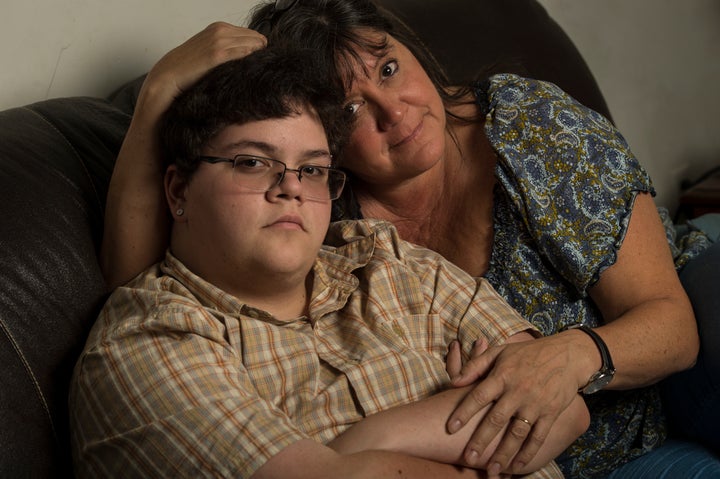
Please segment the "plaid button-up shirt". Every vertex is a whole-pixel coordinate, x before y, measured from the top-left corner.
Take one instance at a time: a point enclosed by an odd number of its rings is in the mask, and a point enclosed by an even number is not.
[[[168,251],[165,260],[111,295],[94,327],[76,369],[71,396],[71,419],[76,467],[81,476],[124,477],[248,477],[281,449],[305,437],[325,443],[367,415],[429,396],[441,390],[449,381],[443,360],[451,340],[458,339],[468,347],[479,337],[487,338],[491,345],[504,342],[510,335],[533,328],[497,295],[485,280],[475,280],[436,254],[402,241],[388,223],[364,221],[334,224],[315,264],[308,316],[284,322],[233,297],[193,274]]]

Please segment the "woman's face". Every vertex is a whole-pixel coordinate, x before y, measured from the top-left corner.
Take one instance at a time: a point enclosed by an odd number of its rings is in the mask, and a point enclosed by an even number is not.
[[[402,43],[388,36],[388,47],[382,56],[364,51],[359,52],[364,65],[357,65],[353,71],[353,81],[347,94],[346,107],[353,110],[356,117],[355,127],[342,157],[341,165],[354,173],[360,181],[375,185],[394,185],[416,176],[436,165],[444,153],[446,116],[443,103],[434,85],[418,61]],[[376,36],[381,34],[367,33]]]

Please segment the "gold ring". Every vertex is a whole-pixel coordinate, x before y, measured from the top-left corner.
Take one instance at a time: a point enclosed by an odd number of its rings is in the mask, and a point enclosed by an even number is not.
[[[533,426],[531,422],[528,420],[524,418],[518,416],[514,416],[514,418],[525,423],[529,426],[531,427]]]

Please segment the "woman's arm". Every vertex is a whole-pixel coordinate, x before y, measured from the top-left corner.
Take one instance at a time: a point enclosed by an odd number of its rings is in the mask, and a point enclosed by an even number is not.
[[[636,200],[627,234],[618,255],[616,263],[602,274],[599,282],[590,290],[590,294],[606,320],[606,324],[596,329],[607,344],[617,371],[609,389],[627,389],[653,384],[673,373],[691,367],[695,362],[699,348],[699,339],[693,309],[676,273],[662,224],[653,201],[649,194],[639,194]],[[596,372],[601,364],[597,353],[585,371]],[[587,344],[589,351],[593,351],[594,344]],[[586,342],[593,343],[588,337],[582,337]]]
[[[608,389],[626,389],[645,386],[692,365],[699,346],[696,326],[691,306],[679,282],[655,205],[648,194],[639,194],[635,202],[627,233],[615,264],[602,273],[598,282],[589,292],[602,312],[606,324],[596,330],[607,344],[616,368],[616,374]],[[520,447],[523,455],[529,445],[541,442],[563,409],[573,401],[578,389],[586,385],[591,375],[600,369],[600,353],[591,339],[582,331],[570,330],[556,335],[525,343],[492,348],[486,353],[469,361],[454,382],[455,386],[464,386],[479,377],[486,375],[449,418],[448,427],[455,432],[464,426],[475,413],[494,401],[490,414],[492,421],[484,421],[476,430],[468,447],[483,451],[515,414],[534,421],[530,441],[523,442],[506,435],[507,442],[497,450],[491,461],[506,465]]]
[[[214,23],[167,54],[151,69],[141,89],[130,126],[120,150],[109,186],[100,259],[101,266],[108,288],[112,289],[124,283],[161,258],[168,243],[169,218],[162,188],[164,171],[157,133],[158,122],[175,97],[191,85],[212,67],[229,60],[243,57],[267,44],[265,37],[254,31],[224,23]]]
[[[356,424],[327,445],[344,455],[370,449],[399,452],[435,461],[472,467],[488,468],[491,456],[507,428],[502,429],[487,448],[469,463],[463,455],[474,429],[490,407],[485,408],[475,415],[462,431],[455,434],[448,433],[445,424],[448,416],[468,393],[472,386],[444,391],[431,397],[412,404],[397,407],[373,415]],[[514,464],[511,470],[501,471],[506,473],[525,474],[536,471],[550,462],[564,450],[585,431],[589,423],[589,414],[581,397],[577,394],[575,399],[554,424],[542,447],[531,461],[522,465]],[[508,424],[512,435],[527,437],[529,426],[517,419]],[[488,471],[493,475],[500,474],[499,470]]]
[[[345,454],[371,449],[400,452],[435,461],[466,466],[471,466],[463,457],[466,446],[474,429],[480,422],[489,408],[485,408],[473,417],[470,423],[457,434],[449,434],[445,426],[446,419],[468,393],[472,386],[451,389],[414,403],[393,408],[373,415],[356,424],[328,444],[332,449]],[[504,471],[515,474],[526,474],[537,470],[551,461],[585,431],[589,423],[589,413],[582,398],[577,393],[575,399],[554,424],[544,443],[533,459],[521,466],[516,464],[512,471]],[[505,431],[505,427],[485,451],[472,461],[472,466],[482,465],[486,470],[490,458]],[[526,438],[531,427],[516,419],[509,426],[513,435]],[[456,342],[450,348],[448,355],[448,370],[458,370],[451,362],[459,362],[460,348]],[[519,333],[510,338],[509,342],[533,340],[529,333]],[[499,474],[500,470],[491,470],[491,477]]]

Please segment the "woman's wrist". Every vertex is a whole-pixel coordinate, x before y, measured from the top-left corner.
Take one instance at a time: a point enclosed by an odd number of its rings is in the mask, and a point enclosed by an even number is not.
[[[602,359],[597,347],[591,338],[586,333],[574,328],[560,332],[559,336],[565,338],[566,341],[572,341],[572,350],[577,352],[572,354],[576,359],[573,363],[574,377],[577,383],[577,389],[578,391],[588,384],[588,379],[602,367]]]

